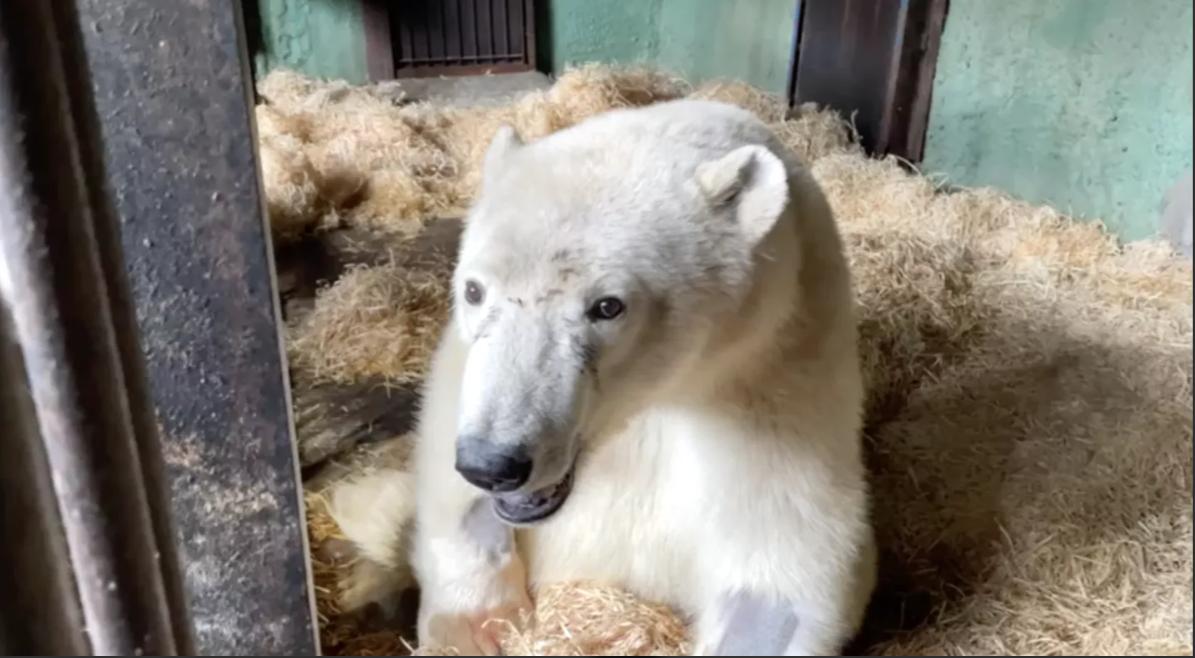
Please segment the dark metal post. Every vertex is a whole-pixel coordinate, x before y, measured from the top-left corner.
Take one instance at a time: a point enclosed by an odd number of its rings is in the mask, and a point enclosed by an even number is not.
[[[794,63],[790,73],[789,95],[794,103],[813,101],[854,117],[864,147],[877,154],[894,154],[915,162],[921,159],[930,108],[938,48],[948,7],[948,0],[802,0]]]
[[[70,2],[0,2],[0,373],[0,406],[3,410],[0,524],[6,600],[0,625],[6,653],[172,654],[191,650],[185,610],[179,599],[172,543],[160,541],[171,536],[155,474],[160,455],[146,402],[137,395],[135,354],[128,351],[129,339],[118,334],[129,326],[119,255],[105,238],[113,233],[113,216],[100,186],[105,176],[95,155],[98,146],[80,50],[77,17]]]
[[[120,223],[117,241],[123,246],[152,397],[164,446],[185,580],[185,593],[194,622],[198,652],[221,655],[303,655],[317,652],[304,522],[271,252],[256,161],[250,71],[240,1],[76,0],[104,146],[102,155]]]
[[[6,305],[0,305],[0,416],[4,425],[0,446],[4,456],[0,461],[0,565],[0,588],[6,599],[0,606],[0,655],[83,655],[89,652],[65,539],[61,530],[61,519],[38,426],[36,410],[28,386],[21,349],[14,334],[11,315]]]

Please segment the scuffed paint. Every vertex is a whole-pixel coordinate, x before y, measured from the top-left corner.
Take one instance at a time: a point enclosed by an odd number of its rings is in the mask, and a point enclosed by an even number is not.
[[[695,81],[717,78],[740,79],[776,93],[785,92],[792,45],[797,0],[650,0],[611,2],[593,2],[589,0],[542,0],[547,3],[548,29],[541,32],[551,70],[558,72],[573,64],[592,62],[653,64]]]
[[[997,186],[1029,201],[1049,203],[1079,216],[1102,219],[1124,239],[1137,239],[1156,233],[1160,203],[1168,189],[1192,164],[1192,7],[1190,0],[1008,0],[998,3],[981,0],[952,0],[938,60],[924,168],[947,174],[956,184]]]
[[[654,64],[696,81],[715,78],[738,78],[779,94],[786,91],[788,65],[792,55],[793,23],[798,0],[626,0],[595,2],[588,0],[537,0],[542,4],[537,34],[541,68],[550,73],[559,73],[571,64],[590,62]],[[262,27],[263,52],[254,54],[259,73],[282,67],[321,77],[341,78],[354,82],[366,82],[365,38],[359,2],[345,0],[258,0]]]
[[[364,27],[359,3],[342,0],[258,0],[261,23],[263,52],[254,54],[259,76],[275,68],[287,68],[317,77],[343,79],[356,83],[366,82],[368,78],[366,65]]]

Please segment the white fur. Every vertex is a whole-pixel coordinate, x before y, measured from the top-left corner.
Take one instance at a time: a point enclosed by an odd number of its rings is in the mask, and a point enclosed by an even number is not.
[[[396,551],[402,541],[403,526],[413,516],[415,499],[414,480],[410,474],[390,471],[379,471],[367,474],[334,488],[330,497],[328,510],[346,536],[354,538],[360,544],[364,557],[386,567],[401,568],[406,562]]]
[[[408,524],[415,514],[414,475],[390,470],[380,470],[340,484],[331,491],[328,511],[346,537],[351,538],[358,547],[363,558],[354,564],[340,594],[340,605],[347,610],[360,609],[371,603],[379,603],[387,612],[392,612],[397,601],[395,595],[413,582],[409,563],[402,548]]]
[[[860,440],[861,389],[849,277],[829,206],[807,171],[748,112],[715,102],[680,101],[609,113],[528,145],[504,130],[487,156],[484,187],[467,223],[456,276],[456,313],[436,355],[426,387],[415,460],[417,502],[412,564],[422,587],[420,638],[424,643],[457,643],[462,650],[494,650],[476,621],[528,605],[525,587],[578,579],[610,582],[693,615],[697,652],[711,652],[726,630],[721,601],[743,591],[792,606],[799,628],[785,652],[794,655],[837,653],[856,630],[874,583],[874,553]],[[528,446],[535,458],[532,489],[558,482],[578,454],[575,488],[563,507],[543,524],[516,530],[517,553],[495,561],[462,527],[462,517],[482,494],[454,472],[456,438],[467,432],[501,444]],[[604,294],[626,301],[625,315],[609,323],[588,321],[584,310]],[[486,302],[473,307],[462,300],[466,280],[484,285]],[[587,369],[579,344],[590,348],[594,359]]]

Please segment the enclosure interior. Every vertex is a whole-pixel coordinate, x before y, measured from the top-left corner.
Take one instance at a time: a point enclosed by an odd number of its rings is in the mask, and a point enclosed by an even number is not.
[[[920,154],[925,129],[884,110],[882,97],[865,136],[847,114],[791,103],[785,93],[731,81],[686,81],[653,68],[588,66],[558,76],[350,85],[275,70],[259,78],[256,116],[263,181],[274,243],[324,652],[381,654],[405,651],[416,596],[410,590],[387,610],[344,611],[343,598],[356,569],[378,568],[354,552],[331,512],[339,484],[373,472],[408,469],[413,409],[430,353],[451,309],[449,281],[462,220],[479,182],[481,157],[497,125],[509,123],[531,141],[603,111],[681,97],[713,98],[741,105],[761,117],[810,168],[835,208],[855,280],[867,398],[865,437],[882,558],[882,580],[857,651],[882,654],[962,652],[1015,653],[1189,650],[1190,568],[1190,266],[1161,241],[1122,246],[1105,228],[991,189],[950,186],[883,152]],[[682,653],[687,643],[684,624],[672,611],[614,588],[570,582],[537,594],[539,626],[510,640],[509,653]],[[909,72],[908,98],[917,99],[918,77]]]

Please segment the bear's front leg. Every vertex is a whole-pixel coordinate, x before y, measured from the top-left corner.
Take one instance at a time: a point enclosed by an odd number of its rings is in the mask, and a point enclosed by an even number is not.
[[[463,655],[501,655],[500,644],[503,633],[531,612],[525,568],[515,548],[513,530],[494,515],[490,498],[478,495],[465,484],[449,480],[440,483],[437,497],[421,507],[414,537],[413,563],[421,590],[418,630],[420,645],[430,649],[455,649]]]
[[[793,655],[831,655],[830,650],[818,651],[800,642],[801,620],[793,603],[781,597],[745,591],[737,591],[720,594],[698,616],[696,628],[695,656],[770,656]]]
[[[859,627],[875,581],[875,550],[870,533],[866,530],[853,557],[851,549],[806,559],[779,551],[754,550],[736,554],[730,550],[720,551],[715,558],[708,553],[698,569],[710,579],[704,605],[698,606],[694,630],[694,655],[743,656],[759,655],[808,656],[838,655]]]
[[[695,614],[694,647],[698,655],[838,655],[858,629],[875,581],[875,549],[870,528],[865,522],[865,505],[847,493],[821,492],[809,488],[799,500],[807,503],[804,507],[791,503],[794,499],[761,489],[742,488],[743,497],[723,496],[704,508],[718,522],[707,525],[719,531],[701,535],[695,568],[703,587],[692,604]],[[786,492],[792,485],[783,484],[779,488]],[[711,487],[720,493],[727,488]]]

